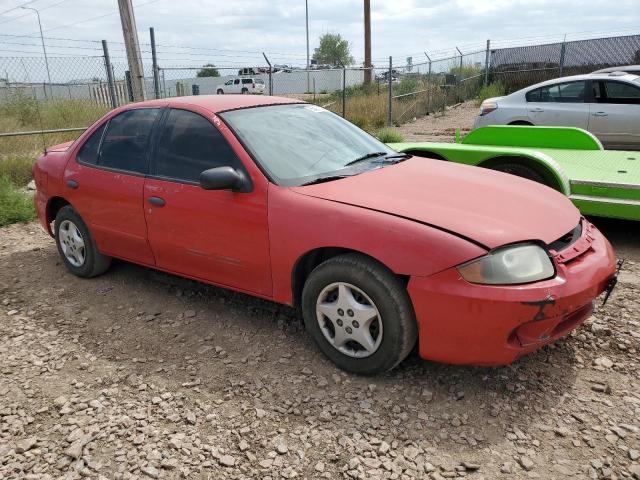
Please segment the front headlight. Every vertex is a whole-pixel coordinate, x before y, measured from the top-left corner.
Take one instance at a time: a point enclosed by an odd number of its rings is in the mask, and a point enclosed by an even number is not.
[[[536,243],[523,243],[499,248],[482,257],[476,259],[457,267],[463,278],[472,283],[494,285],[519,284],[533,282],[553,277],[555,273],[553,264],[546,251]]]

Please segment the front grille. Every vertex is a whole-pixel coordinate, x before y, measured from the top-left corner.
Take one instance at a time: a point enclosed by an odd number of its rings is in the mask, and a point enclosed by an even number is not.
[[[582,235],[582,221],[580,221],[578,225],[573,229],[569,232],[553,242],[548,245],[549,249],[554,251],[559,252],[567,248],[577,241]]]

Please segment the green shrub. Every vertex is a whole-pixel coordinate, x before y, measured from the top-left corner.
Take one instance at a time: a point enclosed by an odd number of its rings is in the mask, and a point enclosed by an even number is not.
[[[34,204],[31,196],[16,189],[11,182],[6,176],[0,176],[0,227],[14,223],[21,222],[26,222],[36,219],[36,214]]]
[[[13,185],[17,187],[22,187],[28,184],[28,183],[32,178],[32,171],[33,159],[30,157],[25,157],[19,156],[17,157],[10,157],[6,159],[0,159],[0,177],[4,177],[10,180]]]
[[[403,77],[399,84],[393,86],[393,95],[403,95],[415,92],[421,89],[420,87],[420,83],[416,77]]]
[[[404,141],[404,138],[401,133],[396,130],[392,128],[383,128],[378,131],[376,135],[377,138],[384,143],[400,143]]]
[[[477,97],[478,101],[481,102],[489,98],[502,96],[506,94],[505,88],[503,84],[499,82],[495,82],[483,87],[479,90]]]

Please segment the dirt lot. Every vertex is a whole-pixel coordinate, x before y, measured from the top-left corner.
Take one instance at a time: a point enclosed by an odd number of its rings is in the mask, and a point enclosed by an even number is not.
[[[640,229],[633,223],[595,220],[627,262],[618,288],[608,303],[570,337],[504,368],[455,367],[421,361],[415,354],[388,375],[361,377],[341,373],[321,356],[290,309],[118,261],[103,277],[83,281],[68,274],[59,260],[52,240],[35,223],[0,229],[0,478],[194,478],[198,479],[251,478],[468,478],[473,479],[640,478],[640,389],[638,349],[640,338]],[[418,121],[405,128],[415,136],[435,131],[431,119]]]

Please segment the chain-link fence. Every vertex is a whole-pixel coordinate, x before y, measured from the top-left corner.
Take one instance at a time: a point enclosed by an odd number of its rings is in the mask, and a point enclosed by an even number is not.
[[[422,115],[443,112],[447,107],[476,97],[483,86],[494,83],[506,92],[547,79],[612,66],[640,63],[640,35],[624,36],[509,48],[491,48],[489,41],[486,48],[464,53],[457,48],[443,58],[430,58],[426,53],[423,62],[406,61],[398,64],[391,59],[370,69],[359,67],[302,69],[293,67],[272,65],[267,57],[253,65],[170,66],[158,58],[159,68],[153,69],[151,61],[145,60],[142,84],[147,98],[163,98],[188,95],[267,94],[287,96],[315,103],[331,110],[371,132],[388,125],[398,125]],[[106,42],[103,42],[103,55],[80,57],[0,57],[0,158],[17,155],[33,156],[42,146],[73,139],[87,126],[113,107],[133,101],[132,81],[125,58],[117,57],[116,63],[109,59]],[[47,137],[25,134],[44,131]]]
[[[640,35],[623,36],[583,40],[569,41],[538,45],[496,49],[490,51],[490,81],[500,82],[507,91],[513,91],[543,81],[563,76],[589,73],[599,69],[615,66],[635,64],[640,64]]]

